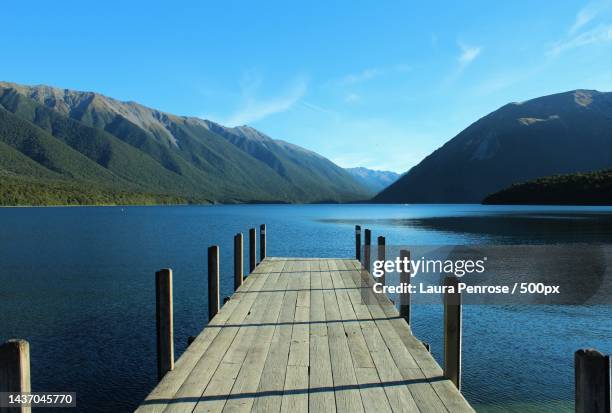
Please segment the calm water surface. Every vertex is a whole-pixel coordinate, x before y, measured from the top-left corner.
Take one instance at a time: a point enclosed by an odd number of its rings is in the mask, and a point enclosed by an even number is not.
[[[422,206],[334,205],[257,205],[249,206],[28,208],[0,208],[0,341],[17,336],[31,341],[32,385],[34,391],[76,391],[78,408],[71,411],[131,411],[156,384],[155,355],[154,271],[167,266],[174,269],[175,333],[177,356],[184,351],[188,336],[197,334],[206,323],[206,248],[214,243],[221,246],[221,296],[231,295],[233,234],[266,222],[268,230],[268,256],[351,257],[354,253],[353,225],[362,223],[373,230],[373,236],[386,235],[388,244],[400,245],[562,243],[573,242],[608,243],[612,241],[612,209],[581,207],[511,207],[466,205]],[[580,347],[594,347],[612,354],[612,306],[465,306],[464,315],[463,393],[479,412],[570,412],[573,408],[573,352]],[[431,343],[435,357],[442,362],[442,306],[423,305],[413,308],[413,329],[418,338]]]

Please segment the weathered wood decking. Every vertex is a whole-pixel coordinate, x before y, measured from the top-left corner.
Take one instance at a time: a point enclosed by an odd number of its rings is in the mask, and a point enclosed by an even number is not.
[[[360,263],[355,260],[333,259],[266,258],[245,281],[175,364],[137,410],[141,412],[229,412],[240,411],[275,412],[363,412],[474,412],[453,383],[443,377],[441,369],[422,343],[414,337],[392,303],[382,295],[374,296],[376,305],[362,301],[362,277]]]

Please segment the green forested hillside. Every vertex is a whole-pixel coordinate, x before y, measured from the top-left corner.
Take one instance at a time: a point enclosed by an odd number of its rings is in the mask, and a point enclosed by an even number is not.
[[[200,119],[170,115],[130,102],[121,102],[90,92],[78,92],[41,86],[30,87],[0,82],[0,174],[13,177],[11,188],[26,187],[48,194],[47,188],[65,188],[66,192],[77,193],[80,189],[104,193],[103,200],[116,196],[121,203],[129,193],[137,197],[175,199],[193,202],[337,202],[364,199],[371,194],[340,167],[313,152],[269,138],[240,137],[241,128],[228,128]],[[274,163],[258,155],[265,150],[275,157]],[[10,180],[6,178],[0,181],[0,190],[7,190]],[[20,197],[21,203],[27,203],[27,191]],[[32,203],[39,203],[41,197],[32,196]],[[0,199],[1,204],[11,204],[7,199]],[[243,139],[250,141],[245,146]]]
[[[483,204],[534,205],[532,204],[551,205],[612,205],[612,170],[605,170],[588,173],[567,174],[540,178],[532,181],[516,184],[488,196],[483,200]]]

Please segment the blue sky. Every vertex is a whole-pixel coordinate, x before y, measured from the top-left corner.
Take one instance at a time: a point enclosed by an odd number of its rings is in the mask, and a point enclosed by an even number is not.
[[[202,117],[230,125],[248,124],[270,135],[317,151],[342,166],[360,166],[403,172],[476,120],[506,103],[578,88],[612,91],[612,0],[548,2],[417,2],[397,1],[296,2],[232,1],[206,2],[100,1],[40,1],[6,2],[2,7],[2,24],[0,80],[95,91],[123,100],[132,100],[170,113]]]

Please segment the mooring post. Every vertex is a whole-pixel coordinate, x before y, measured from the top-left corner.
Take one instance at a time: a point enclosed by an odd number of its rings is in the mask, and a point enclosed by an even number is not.
[[[400,286],[402,286],[402,292],[399,297],[400,303],[400,315],[405,321],[409,326],[411,322],[410,315],[410,300],[411,294],[406,290],[410,284],[411,280],[411,271],[410,264],[408,264],[408,268],[404,268],[404,262],[410,262],[410,251],[402,249],[400,252],[400,258],[402,269],[400,273]]]
[[[461,307],[461,296],[458,291],[458,279],[455,277],[445,277],[444,286],[453,287],[453,293],[444,293],[444,376],[452,381],[459,390],[461,389]]]
[[[384,236],[379,236],[377,240],[378,242],[378,261],[380,261],[384,263],[385,259],[385,245],[386,241]],[[379,282],[383,285],[385,285],[385,279],[384,264],[383,266],[383,275],[378,278]]]
[[[234,290],[236,290],[242,285],[243,281],[243,237],[242,233],[237,233],[234,238]]]
[[[266,225],[261,223],[260,228],[260,262],[262,262],[266,257]]]
[[[356,224],[355,229],[355,257],[357,261],[361,261],[361,226]]]
[[[209,322],[218,313],[219,309],[220,296],[219,291],[219,246],[214,246],[208,247],[208,282]]]
[[[575,352],[574,360],[575,370],[575,413],[609,413],[611,408],[611,397],[610,390],[611,386],[610,375],[610,356],[605,356],[597,350],[591,349],[581,349]]]
[[[172,269],[162,269],[156,272],[156,315],[157,337],[157,362],[158,380],[161,380],[167,372],[173,370],[174,366],[174,347],[173,324],[173,304],[172,281]]]
[[[12,339],[0,345],[0,392],[23,393],[27,393],[31,392],[29,343],[25,340],[17,339]],[[18,408],[10,408],[0,406],[0,412],[14,412],[27,413],[31,412],[31,407],[25,406]]]
[[[256,233],[255,228],[251,228],[249,231],[249,273],[253,272],[256,266]]]
[[[371,233],[370,229],[365,229],[364,240],[364,267],[367,272],[370,273],[371,250]]]

